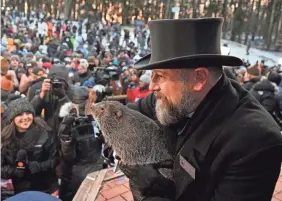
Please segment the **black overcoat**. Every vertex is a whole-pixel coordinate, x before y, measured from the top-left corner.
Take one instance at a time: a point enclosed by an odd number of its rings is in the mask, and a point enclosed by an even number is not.
[[[229,79],[224,75],[207,95],[198,107],[192,117],[178,125],[174,125],[164,128],[165,134],[168,135],[170,147],[173,152],[175,157],[174,168],[174,180],[176,187],[177,194],[175,200],[192,201],[270,201],[280,172],[282,153],[282,138],[279,127],[266,110],[244,89],[236,82]],[[154,112],[155,100],[153,94],[127,107],[129,107],[139,111],[152,119],[156,120]]]

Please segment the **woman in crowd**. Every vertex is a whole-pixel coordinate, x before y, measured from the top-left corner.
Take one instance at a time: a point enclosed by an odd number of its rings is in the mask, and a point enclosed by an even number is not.
[[[58,180],[56,176],[55,170],[58,160],[58,156],[54,142],[54,139],[52,138],[51,129],[43,119],[34,116],[35,113],[33,108],[26,98],[19,98],[8,103],[8,119],[9,123],[3,130],[1,136],[2,143],[1,148],[1,178],[6,179],[11,179],[13,184],[15,193],[26,191],[40,191],[55,195],[58,188]]]

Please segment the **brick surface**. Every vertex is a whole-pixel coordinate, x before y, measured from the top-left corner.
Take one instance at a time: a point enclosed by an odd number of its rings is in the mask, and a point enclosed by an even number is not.
[[[121,196],[117,196],[115,197],[108,200],[109,201],[125,201]]]
[[[109,190],[111,188],[108,184],[107,186],[107,183],[104,183],[101,189],[100,188],[100,192],[102,192],[106,190]]]
[[[101,192],[102,196],[106,199],[110,199],[122,194],[129,191],[129,189],[122,185],[121,185],[119,186],[118,186],[114,188]]]
[[[102,188],[101,188],[99,196],[96,199],[96,201],[133,201],[133,197],[131,191],[130,192],[129,182],[128,178],[124,177],[120,177],[104,183]],[[282,172],[281,170],[275,189],[272,200],[270,201],[282,201]]]
[[[112,180],[105,183],[111,188],[114,188],[118,186],[118,183],[117,185],[115,180],[116,179]]]
[[[129,191],[127,192],[122,194],[121,196],[127,201],[133,201],[133,197],[131,191]]]
[[[129,189],[130,189],[129,182],[125,183],[124,186],[125,186]]]
[[[96,199],[96,201],[105,201],[106,199],[100,194],[99,194]]]

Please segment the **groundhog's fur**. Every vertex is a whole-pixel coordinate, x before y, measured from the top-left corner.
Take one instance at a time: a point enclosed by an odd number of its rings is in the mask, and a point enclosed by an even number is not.
[[[111,146],[116,153],[121,159],[122,163],[130,165],[143,164],[148,164],[157,163],[173,159],[169,152],[166,143],[165,137],[162,130],[154,121],[138,112],[130,109],[116,101],[104,101],[92,106],[92,115],[97,122],[107,143]],[[161,173],[168,178],[171,178],[171,172],[166,169],[160,169]]]

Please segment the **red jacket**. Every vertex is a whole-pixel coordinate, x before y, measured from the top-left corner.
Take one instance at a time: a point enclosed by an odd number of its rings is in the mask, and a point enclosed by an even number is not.
[[[133,89],[127,89],[127,100],[130,102],[135,102],[139,99],[143,98],[150,94],[152,92],[148,89],[146,89],[140,90],[140,87],[139,86]]]

